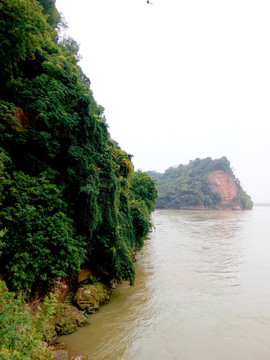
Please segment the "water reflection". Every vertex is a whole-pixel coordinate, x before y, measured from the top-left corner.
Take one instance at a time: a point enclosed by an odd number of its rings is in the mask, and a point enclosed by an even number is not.
[[[155,228],[138,259],[137,270],[138,274],[135,287],[131,288],[126,284],[120,285],[111,302],[90,318],[93,324],[65,338],[69,348],[76,353],[89,354],[92,360],[108,359],[113,360],[205,360],[229,360],[249,359],[265,360],[270,357],[268,338],[270,331],[270,311],[269,307],[270,279],[269,245],[270,231],[268,225],[270,208],[263,211],[242,212],[229,211],[157,211],[152,215]]]

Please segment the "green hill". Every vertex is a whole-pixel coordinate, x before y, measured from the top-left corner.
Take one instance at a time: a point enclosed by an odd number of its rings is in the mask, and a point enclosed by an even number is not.
[[[156,208],[191,209],[225,209],[229,208],[236,209],[252,209],[253,204],[251,199],[242,188],[239,181],[235,176],[230,166],[230,163],[226,157],[214,160],[209,157],[205,159],[198,159],[190,161],[188,165],[181,165],[167,169],[164,174],[151,171],[147,173],[157,182],[158,194],[158,198],[156,204]]]

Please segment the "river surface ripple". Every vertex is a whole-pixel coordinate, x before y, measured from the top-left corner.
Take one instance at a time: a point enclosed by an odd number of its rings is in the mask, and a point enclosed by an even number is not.
[[[142,251],[138,256],[136,285],[132,287],[122,283],[112,297],[110,303],[103,307],[95,314],[90,317],[91,325],[80,329],[73,334],[62,338],[69,350],[75,354],[89,355],[90,360],[238,360],[270,360],[270,207],[255,207],[253,211],[190,211],[156,210],[152,217],[154,228]]]

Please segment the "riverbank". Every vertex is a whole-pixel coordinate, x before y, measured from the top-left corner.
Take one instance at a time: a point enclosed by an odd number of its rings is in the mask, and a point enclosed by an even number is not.
[[[65,279],[60,278],[54,291],[53,291],[57,298],[58,302],[55,308],[55,314],[51,322],[51,333],[48,340],[50,350],[55,360],[88,360],[88,356],[77,355],[75,356],[69,353],[63,342],[59,342],[59,336],[71,334],[77,330],[78,328],[90,325],[90,321],[89,316],[99,310],[100,307],[109,302],[111,296],[115,290],[118,283],[116,280],[112,280],[107,284],[95,281],[92,277],[89,269],[82,269],[78,277],[78,283],[76,287],[72,288],[66,283]]]

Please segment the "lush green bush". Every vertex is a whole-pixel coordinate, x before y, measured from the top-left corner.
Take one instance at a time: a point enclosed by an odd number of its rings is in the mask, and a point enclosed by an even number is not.
[[[152,225],[150,221],[150,215],[154,208],[156,199],[158,195],[157,192],[155,181],[153,181],[149,175],[139,170],[132,175],[131,182],[131,200],[132,198],[131,207],[132,223],[134,228],[135,234],[135,246],[138,250],[143,246],[144,240]]]
[[[76,239],[75,232],[71,219],[66,216],[66,204],[62,201],[60,191],[46,179],[42,178],[31,177],[21,172],[12,172],[10,176],[5,170],[4,163],[0,160],[1,190],[0,222],[7,230],[1,241],[1,249],[3,253],[1,260],[1,269],[9,286],[14,289],[38,289],[43,283],[60,276],[69,277],[73,274],[78,272],[84,256],[83,243],[80,239]],[[2,152],[0,158],[5,158],[5,163],[9,162],[11,167],[10,159]]]
[[[140,200],[133,200],[131,204],[131,210],[133,226],[135,231],[135,245],[136,249],[141,249],[144,243],[144,240],[151,227],[151,223],[149,219],[149,213],[147,207],[143,201],[139,199]]]
[[[139,170],[135,173],[133,175],[131,179],[131,187],[132,191],[131,195],[132,199],[139,199],[143,201],[149,213],[154,210],[155,202],[158,195],[155,183],[148,174]]]
[[[52,297],[45,300],[43,306],[38,308],[36,315],[32,315],[27,311],[25,302],[23,301],[22,296],[8,291],[4,282],[0,281],[0,357],[3,360],[52,360],[53,358],[47,347],[45,342],[43,341],[46,336],[49,329],[48,319],[52,317],[55,305],[55,301]]]

